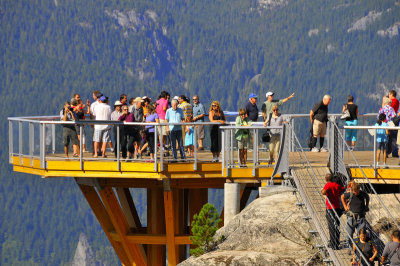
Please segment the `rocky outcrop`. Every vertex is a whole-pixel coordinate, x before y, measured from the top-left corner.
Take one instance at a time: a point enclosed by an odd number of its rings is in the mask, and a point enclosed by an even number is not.
[[[79,241],[77,246],[72,264],[72,266],[84,266],[101,265],[96,262],[96,259],[93,251],[91,247],[85,234],[81,233],[79,237]]]
[[[349,32],[360,30],[366,30],[367,26],[372,23],[376,20],[380,18],[382,16],[382,12],[370,11],[367,16],[361,18],[354,22],[351,28],[350,28],[346,31]]]
[[[387,37],[392,38],[399,35],[400,29],[400,22],[397,22],[392,25],[392,26],[385,30],[380,30],[376,33],[379,35],[383,37]]]
[[[309,265],[313,265],[322,264],[314,247],[314,240],[309,234],[309,229],[308,225],[302,218],[302,214],[296,205],[296,198],[289,188],[270,188],[270,193],[263,193],[264,197],[257,199],[250,204],[231,221],[217,232],[216,240],[223,235],[225,240],[219,244],[216,250],[196,258],[192,257],[181,263],[182,266],[197,265],[265,265],[302,265],[310,260]]]

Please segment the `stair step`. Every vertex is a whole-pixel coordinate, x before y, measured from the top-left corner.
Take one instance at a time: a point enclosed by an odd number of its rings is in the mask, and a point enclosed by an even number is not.
[[[299,206],[304,206],[304,203],[301,202],[297,202],[296,205]]]
[[[309,233],[314,235],[318,234],[318,231],[314,230],[309,230]]]
[[[303,216],[302,218],[307,221],[313,219],[311,217],[307,216]]]

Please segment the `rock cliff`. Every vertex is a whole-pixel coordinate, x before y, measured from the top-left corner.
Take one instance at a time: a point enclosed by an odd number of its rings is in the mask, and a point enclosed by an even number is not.
[[[226,240],[219,244],[216,250],[196,258],[191,256],[190,258],[178,265],[184,266],[197,265],[303,265],[307,263],[310,265],[322,265],[322,262],[317,251],[314,247],[314,240],[309,233],[309,226],[302,218],[302,213],[296,205],[296,198],[292,193],[290,188],[278,187],[273,188],[268,188],[268,192],[261,197],[250,204],[232,220],[217,232],[217,240],[222,234]]]

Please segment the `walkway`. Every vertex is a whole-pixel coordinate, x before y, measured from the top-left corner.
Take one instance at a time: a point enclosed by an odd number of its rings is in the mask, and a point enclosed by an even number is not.
[[[315,167],[311,168],[308,167],[304,168],[294,168],[292,171],[292,175],[302,199],[322,240],[326,243],[329,241],[329,233],[327,221],[325,215],[325,200],[321,193],[321,187],[325,182],[325,176],[330,170],[326,167]],[[329,254],[335,265],[349,265],[351,257],[348,254],[348,248],[343,248],[339,250],[328,249]],[[345,240],[343,236],[341,243]]]

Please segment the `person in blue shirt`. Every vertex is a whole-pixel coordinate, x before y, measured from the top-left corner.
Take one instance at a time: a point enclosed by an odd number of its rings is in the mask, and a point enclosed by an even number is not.
[[[180,125],[169,125],[169,132],[171,140],[171,143],[173,155],[173,159],[175,160],[177,159],[177,155],[176,144],[178,141],[178,147],[180,151],[181,159],[185,159],[186,158],[183,145],[182,130],[182,126]],[[171,108],[168,109],[166,113],[165,119],[170,123],[179,123],[183,122],[184,118],[184,115],[182,109],[178,108],[178,101],[174,99],[171,103]]]
[[[384,163],[383,167],[386,168],[386,151],[388,130],[382,129],[377,129],[376,131],[377,151],[376,158],[377,166],[379,166],[379,163],[381,151],[383,151],[383,163]],[[384,113],[380,113],[382,114],[379,114],[377,123],[374,125],[377,126],[385,127],[389,125],[385,122],[386,120],[386,116]]]
[[[204,122],[204,118],[206,115],[205,108],[203,104],[199,102],[199,98],[196,94],[194,97],[193,95],[193,121],[196,122]],[[205,137],[205,130],[204,125],[196,125],[195,129],[196,131],[196,136],[198,144],[198,150],[202,150],[204,149],[203,145],[203,141]]]

